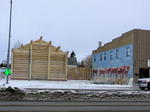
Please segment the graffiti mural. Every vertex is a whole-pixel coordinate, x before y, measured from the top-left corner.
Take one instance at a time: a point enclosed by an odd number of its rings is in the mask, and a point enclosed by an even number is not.
[[[107,68],[105,68],[97,70],[95,70],[97,69],[93,70],[93,74],[94,74],[101,77],[102,78],[107,78],[109,80],[114,81],[114,82],[118,80],[122,80],[127,81],[128,77],[128,73],[130,69],[130,66],[121,66],[121,67]]]
[[[129,84],[130,79],[134,78],[133,77],[133,46],[132,44],[128,44],[130,45],[123,46],[105,51],[92,54],[92,61],[93,79],[94,81],[99,82],[121,84]]]

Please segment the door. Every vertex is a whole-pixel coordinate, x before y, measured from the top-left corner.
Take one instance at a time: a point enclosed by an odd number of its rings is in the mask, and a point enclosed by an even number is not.
[[[140,76],[139,74],[140,78],[149,78],[150,77],[149,74],[149,68],[140,68]]]

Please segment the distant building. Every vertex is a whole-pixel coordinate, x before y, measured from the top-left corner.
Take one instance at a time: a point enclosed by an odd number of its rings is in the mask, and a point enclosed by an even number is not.
[[[81,67],[78,66],[76,57],[71,55],[72,56],[68,57],[68,63],[67,74],[68,80],[89,80],[90,78],[90,74],[91,76],[90,72],[91,74],[90,69],[87,67],[83,67],[85,66]]]
[[[68,63],[67,74],[68,80],[77,80],[77,60],[75,56],[75,54],[72,56],[68,57]]]
[[[102,83],[109,83],[124,84],[128,84],[133,81],[134,82],[136,82],[139,77],[149,77],[149,68],[147,64],[147,60],[150,59],[150,30],[147,30],[135,29],[123,34],[118,38],[112,40],[111,42],[104,44],[104,46],[101,45],[101,41],[99,44],[100,45],[97,49],[92,52],[92,66],[93,76],[93,80]]]
[[[60,47],[57,47],[53,46],[51,42],[47,42],[43,40],[42,41],[42,36],[39,40],[33,41],[32,41],[28,44],[12,50],[12,67],[11,65],[12,71],[12,79],[23,79],[34,80],[38,79],[43,80],[67,80],[67,57],[68,53],[60,50]]]
[[[68,66],[78,67],[77,66],[77,61],[76,57],[68,57]]]

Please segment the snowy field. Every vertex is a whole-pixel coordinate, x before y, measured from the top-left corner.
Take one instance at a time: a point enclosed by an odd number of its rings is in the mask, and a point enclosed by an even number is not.
[[[29,80],[31,81],[25,80],[9,80],[9,84],[6,84],[6,80],[4,75],[2,74],[0,74],[0,88],[9,87],[7,86],[22,88],[22,89],[25,88],[29,88],[46,89],[75,89],[79,90],[77,89],[93,90],[129,90],[134,89],[134,87],[129,85],[112,85],[108,84],[110,85],[102,84],[95,84],[90,81],[82,80],[76,80],[60,81],[56,81],[40,80]],[[0,73],[5,71],[4,70],[4,69],[0,69]]]
[[[76,80],[60,81],[54,81],[38,80],[29,80],[31,81],[25,80],[9,80],[9,84],[6,84],[6,80],[5,79],[1,79],[0,81],[0,85],[1,89],[3,87],[9,87],[7,86],[22,88],[29,88],[46,89],[78,89],[93,90],[93,89],[96,90],[114,90],[112,89],[117,90],[129,90],[133,89],[133,86],[123,85],[114,85],[98,84],[93,84],[92,82],[83,80]]]

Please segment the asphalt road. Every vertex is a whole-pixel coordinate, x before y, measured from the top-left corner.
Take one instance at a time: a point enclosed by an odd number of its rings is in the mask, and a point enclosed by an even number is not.
[[[0,101],[0,112],[150,112],[150,102],[115,102],[110,101],[104,102],[45,102],[21,101]]]

